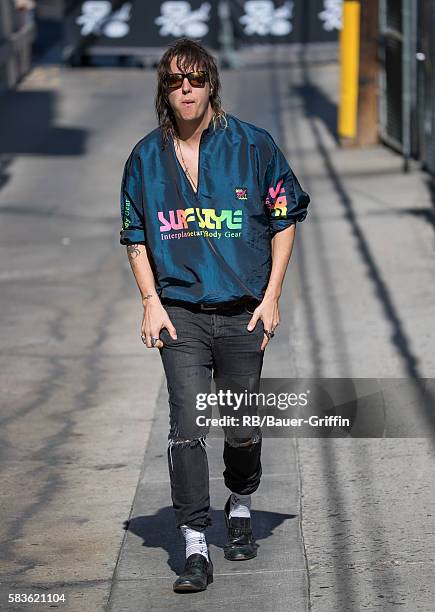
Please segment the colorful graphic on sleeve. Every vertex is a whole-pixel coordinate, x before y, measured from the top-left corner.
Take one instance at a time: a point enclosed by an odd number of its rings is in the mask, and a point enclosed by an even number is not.
[[[123,229],[125,230],[129,228],[131,224],[131,216],[130,218],[131,210],[131,203],[128,197],[124,197],[124,205],[122,215]]]
[[[283,178],[277,183],[276,187],[272,186],[269,187],[269,192],[266,198],[265,204],[271,212],[271,217],[285,217],[287,213],[287,201],[285,189],[283,185]]]
[[[219,212],[212,208],[191,208],[184,209],[170,210],[168,212],[158,211],[158,217],[160,224],[160,231],[162,240],[174,238],[179,238],[194,237],[203,235],[220,239],[222,236],[228,238],[239,238],[241,235],[241,231],[232,231],[242,229],[242,210],[223,209]],[[175,234],[171,233],[175,230],[184,230]],[[198,226],[199,230],[194,228]]]

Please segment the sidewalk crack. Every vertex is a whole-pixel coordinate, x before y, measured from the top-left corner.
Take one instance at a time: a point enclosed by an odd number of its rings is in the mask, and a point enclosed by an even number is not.
[[[297,438],[293,438],[295,451],[296,462],[299,491],[299,526],[302,546],[307,584],[307,611],[309,612],[312,610],[311,583],[308,559],[304,536],[303,513],[303,506],[302,502],[303,494],[303,487],[302,474],[300,464],[299,447]]]

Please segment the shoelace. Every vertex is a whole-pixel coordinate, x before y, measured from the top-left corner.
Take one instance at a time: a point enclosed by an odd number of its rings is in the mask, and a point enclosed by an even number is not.
[[[203,555],[199,553],[194,553],[199,555],[202,558],[198,558],[192,559],[191,556],[187,559],[185,568],[188,569],[195,568],[202,569],[202,567],[205,562],[206,566],[208,566],[209,562],[204,555]],[[204,559],[204,561],[201,560]]]

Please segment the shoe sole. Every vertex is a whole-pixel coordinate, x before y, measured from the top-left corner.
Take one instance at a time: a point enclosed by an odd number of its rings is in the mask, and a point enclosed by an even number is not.
[[[203,588],[198,589],[198,588],[191,584],[180,585],[176,587],[173,588],[174,592],[199,592],[203,591],[207,589],[207,586],[213,582],[213,575],[209,575],[207,578],[207,585]]]
[[[224,551],[224,555],[225,559],[232,561],[238,561],[249,560],[254,558],[257,557],[257,553],[256,552],[253,554],[248,556],[246,555],[237,555],[236,557],[228,556]]]

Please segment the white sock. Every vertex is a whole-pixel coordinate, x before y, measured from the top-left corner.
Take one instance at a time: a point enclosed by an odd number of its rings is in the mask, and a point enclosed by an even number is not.
[[[251,495],[240,495],[232,492],[230,503],[230,509],[229,513],[230,517],[241,517],[250,518],[251,514],[250,512],[251,502]]]
[[[192,529],[185,525],[182,525],[180,528],[185,538],[186,544],[186,558],[193,554],[197,553],[201,554],[206,557],[207,561],[209,560],[208,552],[205,535],[205,532]]]

